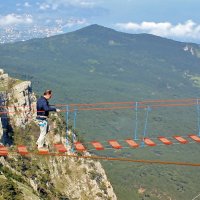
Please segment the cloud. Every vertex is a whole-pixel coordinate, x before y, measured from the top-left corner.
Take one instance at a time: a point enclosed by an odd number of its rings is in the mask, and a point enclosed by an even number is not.
[[[46,0],[46,3],[51,5],[52,9],[54,9],[54,10],[61,6],[72,6],[84,8],[91,8],[95,6],[99,0]]]
[[[51,6],[50,5],[46,3],[41,3],[43,4],[38,3],[40,11],[41,10],[46,10],[50,8]]]
[[[30,2],[25,2],[24,5],[24,7],[30,7],[32,6],[28,3]]]
[[[31,15],[19,15],[12,13],[13,14],[9,14],[4,16],[0,16],[0,26],[18,25],[26,24],[30,24],[33,23],[33,20]]]
[[[127,22],[129,23],[117,23],[116,26],[118,28],[121,30],[126,31],[139,33],[137,32],[143,32],[152,34],[164,37],[181,38],[187,38],[196,39],[200,39],[200,24],[198,24],[191,20],[188,20],[183,23],[179,23],[175,25],[174,25],[169,22],[163,22],[159,23],[153,22],[145,22],[145,21],[141,23]]]
[[[61,27],[61,29],[67,28],[71,28],[75,26],[86,25],[88,25],[89,24],[86,19],[82,18],[83,19],[79,18],[69,18],[68,20],[58,19],[55,20],[55,24],[59,27]]]
[[[88,23],[86,19],[79,19],[75,18],[72,18],[68,19],[64,26],[65,27],[71,28],[71,27],[79,25],[87,25]]]

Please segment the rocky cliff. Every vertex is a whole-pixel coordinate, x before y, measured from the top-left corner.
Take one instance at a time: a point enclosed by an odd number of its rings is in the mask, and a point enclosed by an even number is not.
[[[8,74],[4,74],[4,70],[0,69],[0,110],[1,114],[0,127],[0,138],[2,142],[2,139],[4,143],[8,142],[9,141],[4,141],[8,139],[7,135],[11,130],[12,132],[12,127],[11,125],[19,127],[24,127],[29,123],[31,122],[34,117],[35,112],[36,98],[33,92],[32,91],[31,82],[29,81],[23,81],[9,77]]]
[[[1,142],[8,145],[11,144],[9,148],[11,150],[15,149],[16,145],[23,144],[27,146],[31,152],[33,153],[27,156],[21,156],[15,153],[9,153],[9,156],[5,157],[0,157],[0,180],[1,184],[0,189],[0,199],[24,199],[28,200],[31,199],[35,200],[39,199],[64,200],[70,199],[71,200],[103,200],[113,200],[117,199],[112,187],[100,162],[89,160],[68,157],[71,153],[70,151],[64,156],[57,157],[55,156],[39,156],[36,152],[35,142],[38,136],[39,130],[34,120],[35,116],[35,110],[36,98],[31,88],[31,83],[28,81],[22,81],[11,78],[7,75],[5,75],[3,70],[0,70],[0,86],[1,90],[0,101],[1,111],[0,130]],[[58,115],[54,114],[51,118],[50,121],[52,128],[48,136],[49,144],[51,145],[56,142],[65,142],[63,135],[63,127],[62,120]],[[10,138],[12,142],[8,143],[6,138]],[[68,150],[71,149],[68,145]],[[50,151],[53,149],[51,146]]]
[[[12,119],[13,123],[17,126],[23,126],[23,128],[26,124],[31,122],[34,117],[35,113],[36,103],[36,98],[34,94],[32,91],[31,82],[29,81],[23,81],[25,82],[21,82],[13,86],[13,87],[8,95],[8,101],[10,105],[8,108],[9,115]],[[17,114],[16,112],[17,110]]]

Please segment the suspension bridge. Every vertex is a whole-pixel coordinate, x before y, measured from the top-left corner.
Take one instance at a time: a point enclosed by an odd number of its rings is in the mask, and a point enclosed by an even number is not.
[[[189,166],[200,166],[200,163],[173,162],[152,160],[134,160],[126,158],[116,158],[99,156],[89,155],[79,155],[67,152],[67,147],[69,144],[69,137],[68,133],[69,127],[69,116],[71,112],[73,115],[73,129],[77,128],[76,127],[76,123],[79,112],[86,111],[100,111],[123,110],[127,109],[131,110],[135,113],[135,117],[134,121],[135,123],[133,132],[134,134],[128,138],[124,138],[124,140],[120,140],[112,139],[105,141],[92,141],[84,143],[77,141],[75,134],[73,132],[72,139],[72,146],[76,152],[91,152],[112,149],[118,150],[123,149],[133,149],[147,147],[165,146],[178,145],[178,144],[182,145],[189,144],[200,143],[200,103],[198,98],[192,98],[188,99],[174,99],[152,100],[148,100],[137,102],[104,102],[89,104],[57,104],[53,106],[61,108],[60,112],[65,113],[66,123],[66,144],[53,144],[52,151],[47,150],[43,151],[33,152],[30,151],[27,146],[21,145],[17,146],[15,150],[10,150],[9,147],[1,145],[0,148],[0,156],[7,156],[10,154],[17,154],[23,156],[39,155],[54,156],[64,156],[88,159],[106,160],[115,161],[123,161],[140,163],[169,164]],[[186,135],[175,135],[167,137],[161,135],[155,138],[147,136],[149,113],[152,109],[158,109],[163,107],[164,108],[173,107],[195,107],[196,111],[197,133],[189,133]],[[27,106],[0,106],[1,111],[0,114],[1,117],[12,117],[16,117],[15,114],[23,111]],[[139,112],[143,109],[145,111],[144,120],[144,127],[141,135],[138,132],[138,125],[139,121],[138,116]],[[18,111],[8,112],[9,108],[13,108],[18,109]],[[31,108],[29,109],[35,110],[35,108]]]

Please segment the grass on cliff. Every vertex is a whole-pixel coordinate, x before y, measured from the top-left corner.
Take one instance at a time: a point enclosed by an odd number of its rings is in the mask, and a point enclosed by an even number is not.
[[[13,87],[23,82],[23,80],[18,79],[14,79],[10,78],[12,79],[8,79],[8,81],[4,82],[6,81],[0,80],[0,92],[7,91],[11,90]]]
[[[58,200],[64,199],[68,200],[67,196],[59,191],[52,181],[52,180],[48,166],[50,162],[50,157],[39,156],[35,154],[24,156],[18,154],[16,155],[9,156],[5,159],[9,166],[9,168],[4,166],[0,163],[0,172],[4,176],[0,177],[1,182],[2,177],[6,177],[7,184],[2,183],[0,186],[0,199],[11,200],[19,200],[26,199],[25,194],[30,194],[34,196],[34,198],[38,197],[38,199],[51,200],[53,199]],[[10,148],[16,151],[16,146],[21,144],[26,145],[29,151],[37,151],[37,147],[36,147],[35,143],[38,137],[39,129],[37,125],[33,122],[24,128],[17,127],[13,127],[13,135],[14,145]],[[37,185],[37,189],[35,192],[29,182],[31,180]]]
[[[18,175],[17,175],[13,173],[6,167],[4,167],[0,162],[0,171],[2,175],[0,175],[0,200],[19,200],[23,199],[23,196],[21,191],[18,187],[14,180],[19,179]]]

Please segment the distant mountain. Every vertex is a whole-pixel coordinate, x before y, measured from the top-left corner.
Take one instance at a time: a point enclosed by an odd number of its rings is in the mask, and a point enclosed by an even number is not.
[[[27,41],[0,45],[0,66],[12,75],[21,79],[27,79],[32,81],[34,90],[41,94],[47,87],[54,91],[54,101],[58,103],[86,103],[116,101],[139,101],[145,99],[169,99],[199,97],[200,75],[200,46],[196,44],[179,42],[147,34],[131,34],[123,33],[97,25],[92,25],[82,29],[69,33],[42,39],[34,39]],[[163,199],[192,199],[190,187],[195,193],[199,188],[195,181],[199,174],[196,170],[190,170],[190,175],[186,182],[183,178],[185,175],[181,168],[169,168],[159,167],[157,171],[153,166],[139,166],[124,164],[112,165],[112,163],[104,163],[115,189],[121,200],[141,199],[139,193],[141,186],[146,199],[157,198],[160,194]],[[78,112],[77,126],[85,141],[92,139],[103,141],[114,138],[121,139],[132,137],[134,130],[134,110],[127,111],[101,112]],[[197,132],[196,108],[175,108],[159,110],[155,108],[149,115],[148,134],[152,137],[156,137],[160,134],[165,135]],[[156,150],[134,150],[118,152],[118,156],[123,155],[141,159],[163,159],[177,161],[177,159],[188,159],[192,162],[197,162],[197,157],[193,156],[199,150],[197,146],[184,146],[180,152],[175,145],[168,149],[160,147]],[[140,126],[138,132],[143,133],[145,110],[140,110]],[[159,175],[155,182],[150,180]],[[145,172],[148,168],[150,173]]]
[[[70,93],[71,101],[91,101],[133,99],[132,95],[128,95],[123,93],[135,94],[139,98],[157,98],[163,95],[172,96],[185,96],[197,94],[195,90],[190,91],[193,84],[188,75],[199,74],[200,52],[200,47],[195,44],[182,43],[148,34],[131,34],[123,33],[104,27],[97,25],[92,25],[77,31],[65,34],[42,39],[34,39],[24,42],[20,42],[0,45],[0,52],[1,56],[0,63],[1,67],[6,69],[10,73],[14,73],[20,76],[25,76],[29,75],[36,87],[36,89],[46,87],[60,88],[60,84],[67,87],[63,89],[64,93]],[[95,91],[98,86],[99,89],[98,94],[95,94],[96,98],[92,99],[85,98],[85,92]],[[116,96],[106,94],[107,88],[114,89]],[[63,101],[67,98],[61,95],[59,99]],[[36,85],[39,80],[40,84]],[[52,80],[55,83],[51,84]]]

